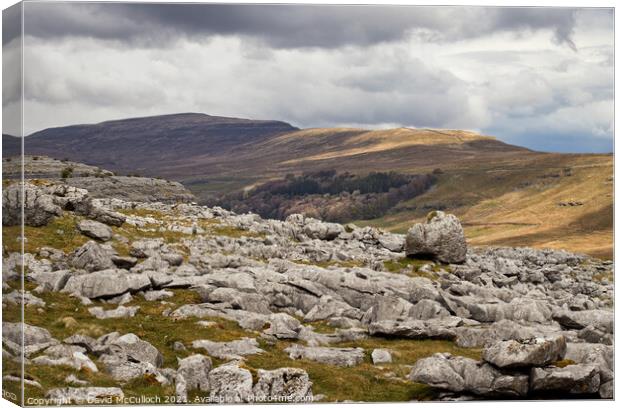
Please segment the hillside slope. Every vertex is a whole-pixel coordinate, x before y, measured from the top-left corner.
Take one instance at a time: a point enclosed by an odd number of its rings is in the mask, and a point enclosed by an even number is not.
[[[462,216],[471,243],[481,245],[528,245],[542,247],[564,248],[609,258],[612,252],[613,158],[608,155],[573,155],[542,153],[507,144],[491,137],[459,130],[414,129],[406,128],[375,130],[347,128],[317,128],[300,130],[284,122],[228,118],[191,113],[103,122],[99,124],[47,129],[29,136],[25,140],[26,153],[72,160],[109,169],[121,175],[136,174],[180,181],[202,202],[227,193],[245,191],[259,185],[294,174],[331,170],[363,175],[372,172],[396,172],[408,175],[420,175],[438,171],[438,180],[429,191],[413,199],[399,203],[386,215],[376,220],[356,220],[360,224],[371,224],[402,232],[412,221],[420,219],[433,209],[444,209]],[[16,139],[3,134],[5,157],[19,153],[19,145]],[[577,201],[579,205],[560,205]]]

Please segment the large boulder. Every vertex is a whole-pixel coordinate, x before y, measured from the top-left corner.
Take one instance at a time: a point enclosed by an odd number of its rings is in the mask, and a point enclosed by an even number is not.
[[[501,372],[488,363],[482,363],[469,358],[453,356],[447,353],[438,353],[430,357],[418,360],[413,367],[409,375],[409,379],[415,382],[426,384],[436,388],[458,393],[466,392],[484,396],[500,396],[521,397],[526,395],[528,391],[528,376],[523,374],[508,375]]]
[[[424,224],[419,223],[410,228],[406,234],[405,249],[406,255],[413,257],[427,256],[445,263],[461,263],[466,260],[467,246],[463,229],[457,217],[451,214],[446,214],[441,211],[436,211],[429,214],[427,222]]]
[[[90,272],[113,268],[114,264],[111,259],[113,252],[105,247],[93,241],[89,241],[71,253],[69,260],[72,267],[79,269],[83,269]]]
[[[121,295],[127,292],[135,292],[149,288],[152,282],[146,274],[130,274],[123,270],[111,269],[107,269],[87,274],[71,276],[62,291],[69,293],[76,293],[80,295],[91,299],[100,298],[110,298]]]
[[[209,374],[212,368],[212,362],[210,358],[199,354],[195,354],[178,361],[178,367],[177,374],[183,377],[185,381],[185,387],[187,391],[198,390],[205,392],[209,391]]]
[[[207,340],[197,340],[193,341],[192,346],[194,348],[204,348],[210,356],[223,359],[238,359],[248,355],[258,354],[264,351],[258,347],[259,345],[255,338],[244,338],[243,339],[235,340],[228,342],[218,342]]]
[[[96,239],[102,241],[107,241],[111,239],[113,234],[112,229],[108,226],[100,222],[92,220],[81,220],[77,225],[77,229],[83,234],[91,238]]]
[[[47,329],[23,323],[2,322],[2,335],[3,345],[16,356],[21,355],[22,351],[27,356],[38,352],[50,346],[58,343],[58,341],[52,338],[51,334]]]
[[[496,366],[501,368],[538,367],[547,365],[555,361],[563,359],[566,352],[566,340],[564,336],[557,336],[549,338],[536,338],[524,340],[514,340],[500,341],[486,347],[483,351],[482,357],[486,361]]]
[[[253,386],[252,375],[249,370],[239,367],[237,362],[222,365],[210,371],[209,375],[210,393],[211,402],[216,403],[234,403],[247,402],[251,400],[253,396],[252,384]]]
[[[42,189],[27,182],[23,184],[23,191],[21,183],[15,183],[5,188],[2,197],[2,222],[4,226],[20,225],[22,222],[22,197],[23,199],[23,224],[36,227],[47,225],[54,217],[62,215],[62,209],[54,203],[54,199]]]

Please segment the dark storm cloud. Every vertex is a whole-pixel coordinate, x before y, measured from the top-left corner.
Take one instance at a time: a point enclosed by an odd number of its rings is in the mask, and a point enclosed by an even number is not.
[[[75,36],[134,42],[155,45],[183,36],[238,35],[261,39],[276,48],[293,48],[312,47],[335,48],[347,45],[368,45],[399,40],[407,35],[418,35],[430,41],[462,40],[498,32],[547,29],[552,31],[556,41],[574,47],[571,37],[575,22],[574,9],[556,8],[420,7],[397,6],[261,5],[190,4],[126,4],[108,3],[104,4],[70,3],[26,3],[25,26],[28,35],[44,38]]]

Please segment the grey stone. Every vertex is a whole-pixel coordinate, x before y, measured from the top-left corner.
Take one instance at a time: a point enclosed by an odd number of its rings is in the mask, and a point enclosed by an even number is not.
[[[372,357],[373,364],[380,364],[391,363],[392,361],[392,356],[389,350],[385,349],[374,349],[371,354],[371,359]]]
[[[312,402],[312,384],[307,373],[303,370],[298,368],[281,368],[270,371],[258,369],[258,382],[253,386],[254,398],[254,402],[260,403],[273,402],[296,402],[294,403]]]
[[[69,293],[76,293],[80,295],[91,299],[102,298],[109,298],[121,295],[127,292],[135,292],[149,288],[151,285],[151,281],[148,276],[144,275],[130,274],[123,270],[113,269],[108,269],[83,275],[71,276],[62,291]]]
[[[104,224],[97,221],[91,220],[81,220],[77,225],[77,229],[83,234],[91,238],[96,239],[102,241],[107,241],[111,239],[113,234],[112,229],[108,226]]]
[[[54,203],[52,196],[48,195],[40,188],[26,181],[23,185],[23,191],[19,183],[15,183],[3,189],[2,198],[2,221],[4,226],[19,225],[22,223],[22,209],[23,211],[23,223],[26,225],[36,227],[47,225],[54,217],[62,215],[62,209]]]
[[[211,359],[203,355],[195,354],[178,361],[178,367],[177,374],[183,377],[185,381],[185,388],[187,391],[198,390],[206,392],[210,390],[209,383],[209,373],[212,368],[212,364]]]
[[[428,221],[424,224],[416,224],[408,230],[406,237],[405,250],[407,256],[430,256],[441,262],[448,263],[461,263],[465,261],[467,250],[466,241],[462,227],[458,219],[453,214],[446,214],[441,211],[437,211],[429,215]]]
[[[234,403],[247,402],[251,400],[253,396],[252,384],[253,386],[251,371],[239,367],[235,362],[217,367],[209,372],[210,396],[212,402],[219,403]]]
[[[93,307],[88,309],[89,313],[94,316],[98,319],[123,318],[127,318],[134,317],[138,311],[140,307],[138,306],[124,307],[126,306],[119,306],[118,308],[109,310],[105,310],[101,307]]]
[[[446,353],[439,353],[432,356],[418,360],[414,365],[409,376],[410,380],[428,385],[437,388],[459,393],[466,392],[484,396],[504,396],[521,397],[526,395],[528,391],[528,376],[521,374],[508,375],[501,372],[489,364],[463,357],[456,357]]]
[[[540,366],[544,366],[556,361],[563,359],[566,352],[566,340],[564,336],[556,336],[549,338],[536,338],[525,340],[514,340],[500,341],[484,348],[482,358],[486,361],[500,368],[512,368]]]
[[[103,270],[113,268],[114,265],[111,259],[112,253],[93,241],[89,241],[70,254],[69,261],[74,268],[83,269],[90,272]]]
[[[210,356],[223,359],[238,359],[244,356],[262,353],[264,351],[258,347],[259,345],[255,338],[242,338],[242,339],[225,342],[218,342],[207,340],[196,340],[192,342],[192,348],[204,348]]]

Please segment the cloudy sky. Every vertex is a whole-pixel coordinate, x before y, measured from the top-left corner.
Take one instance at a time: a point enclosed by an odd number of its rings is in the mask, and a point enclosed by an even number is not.
[[[48,127],[129,117],[182,112],[201,112],[215,115],[285,120],[299,127],[351,126],[374,128],[405,126],[478,130],[508,142],[546,151],[604,152],[613,150],[613,11],[605,9],[366,6],[295,6],[78,3],[25,3],[25,134]],[[17,111],[19,88],[4,84],[4,115]],[[18,59],[18,41],[5,26],[3,43],[5,60]],[[8,123],[3,131],[12,132]]]

